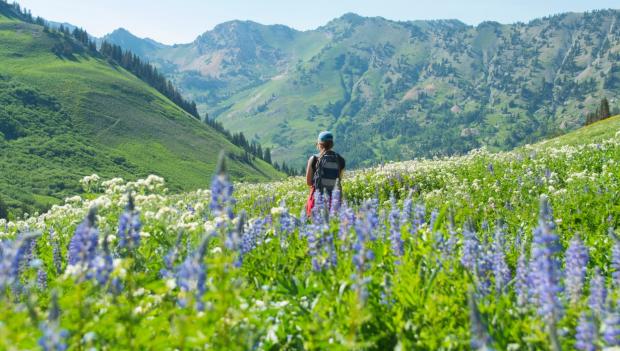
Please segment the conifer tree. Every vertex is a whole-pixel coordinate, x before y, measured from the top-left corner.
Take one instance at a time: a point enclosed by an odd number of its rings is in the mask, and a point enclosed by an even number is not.
[[[610,110],[609,103],[606,97],[604,97],[601,101],[601,103],[599,113],[599,120],[605,119],[609,117],[610,117]]]

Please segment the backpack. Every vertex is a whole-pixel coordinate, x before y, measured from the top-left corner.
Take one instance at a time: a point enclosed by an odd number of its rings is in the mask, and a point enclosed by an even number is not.
[[[326,192],[330,195],[336,185],[338,177],[339,179],[341,168],[341,157],[336,153],[332,151],[327,151],[321,157],[315,156],[315,167],[313,179],[314,188],[321,192]]]

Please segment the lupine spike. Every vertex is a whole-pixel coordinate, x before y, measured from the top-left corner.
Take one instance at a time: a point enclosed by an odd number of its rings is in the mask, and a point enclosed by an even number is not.
[[[620,346],[620,316],[617,310],[618,306],[616,308],[610,311],[608,311],[606,317],[603,322],[602,332],[603,336],[606,346],[612,347],[616,346]]]
[[[577,303],[580,299],[583,288],[588,260],[588,250],[583,244],[578,234],[575,234],[571,241],[569,246],[565,254],[566,265],[566,275],[565,284],[571,303]]]
[[[500,295],[502,291],[511,278],[511,273],[509,268],[505,261],[504,246],[504,228],[499,224],[497,224],[495,232],[495,236],[493,244],[493,265],[494,277],[496,292]]]
[[[70,265],[82,265],[88,267],[96,255],[96,250],[98,243],[99,233],[96,227],[96,209],[94,207],[90,209],[86,218],[77,228],[69,244],[68,257],[68,261]]]
[[[330,217],[335,217],[339,211],[339,210],[341,203],[341,186],[339,178],[336,179],[336,184],[332,192],[331,200],[330,205],[330,211],[329,213]]]
[[[58,242],[58,239],[55,232],[53,228],[50,228],[49,234],[49,238],[52,249],[53,261],[55,269],[57,274],[61,274],[62,272],[62,259],[60,249]]]
[[[517,263],[516,272],[515,290],[517,297],[517,304],[520,308],[524,308],[528,301],[529,296],[528,283],[528,278],[529,274],[528,269],[528,263],[526,255],[525,245],[522,245]]]
[[[234,216],[232,211],[232,207],[235,201],[233,197],[233,186],[230,182],[226,170],[225,152],[222,151],[219,157],[215,175],[213,176],[211,186],[211,197],[210,208],[215,216],[225,215],[231,220]]]
[[[121,215],[118,228],[119,246],[122,249],[134,250],[138,248],[140,244],[140,231],[142,226],[140,221],[139,214],[135,209],[134,199],[130,192],[128,195],[128,202],[125,210]]]
[[[405,199],[403,203],[403,208],[401,213],[400,224],[401,226],[405,226],[409,224],[411,220],[413,204],[412,198],[413,196],[413,190],[409,190],[408,196]]]
[[[607,295],[605,284],[605,279],[600,273],[600,271],[597,267],[590,282],[590,294],[588,300],[588,304],[590,308],[594,315],[598,318],[602,318],[605,306]]]
[[[611,258],[612,278],[613,284],[616,288],[620,288],[620,240],[615,233],[614,229],[610,227],[608,230],[609,236],[612,238],[613,242]]]
[[[532,251],[530,263],[531,265],[530,274],[532,294],[538,308],[538,314],[545,318],[549,325],[555,325],[560,314],[562,307],[558,295],[561,290],[559,283],[560,269],[560,264],[556,256],[560,246],[558,237],[553,231],[554,225],[551,208],[546,196],[541,196],[541,207],[538,227],[534,230]]]
[[[392,207],[389,215],[390,231],[390,238],[392,251],[395,256],[399,257],[404,254],[403,241],[401,237],[401,233],[400,222],[401,214],[395,199],[392,194],[391,201]]]
[[[575,349],[583,351],[594,351],[597,349],[595,345],[596,333],[595,325],[589,317],[582,311],[576,330],[575,340]]]

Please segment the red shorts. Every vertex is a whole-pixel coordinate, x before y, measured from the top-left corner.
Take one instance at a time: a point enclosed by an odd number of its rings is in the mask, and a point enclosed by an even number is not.
[[[310,218],[312,214],[312,210],[314,206],[315,202],[314,193],[315,195],[315,187],[313,186],[312,185],[310,193],[307,200],[306,207],[306,213],[308,218]]]

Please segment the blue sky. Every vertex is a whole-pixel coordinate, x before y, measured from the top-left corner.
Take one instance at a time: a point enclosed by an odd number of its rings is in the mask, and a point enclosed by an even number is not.
[[[455,18],[474,25],[486,20],[494,20],[502,23],[525,22],[531,19],[567,11],[582,11],[606,8],[620,8],[620,0],[344,0],[71,0],[17,0],[21,5],[32,10],[33,14],[55,21],[67,22],[83,27],[93,35],[101,36],[119,27],[124,27],[139,36],[152,38],[165,43],[183,43],[192,41],[195,37],[218,24],[232,19],[251,20],[266,24],[283,24],[302,30],[313,29],[347,12],[353,12],[366,16],[379,16],[396,20],[437,19]]]

